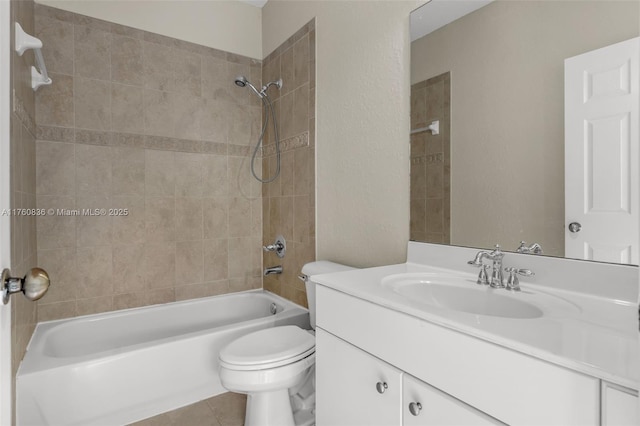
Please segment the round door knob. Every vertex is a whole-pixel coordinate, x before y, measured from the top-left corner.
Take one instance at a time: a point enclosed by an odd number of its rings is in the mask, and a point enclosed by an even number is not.
[[[48,290],[50,283],[50,279],[47,272],[45,270],[36,267],[31,269],[24,278],[23,291],[26,298],[33,301],[40,299]]]
[[[378,393],[383,394],[386,390],[388,387],[387,383],[385,382],[377,382],[376,385],[376,391],[377,389]]]
[[[421,403],[417,402],[413,402],[409,404],[409,409],[410,413],[414,416],[418,416],[421,410],[422,410],[422,406]]]
[[[573,222],[568,225],[568,228],[571,233],[575,233],[580,232],[581,228],[581,224],[577,222]]]
[[[40,268],[33,268],[22,278],[16,277],[12,277],[9,269],[3,269],[0,283],[3,303],[7,304],[11,294],[19,292],[23,293],[27,299],[34,301],[40,299],[48,290],[50,283],[50,279],[46,271]]]

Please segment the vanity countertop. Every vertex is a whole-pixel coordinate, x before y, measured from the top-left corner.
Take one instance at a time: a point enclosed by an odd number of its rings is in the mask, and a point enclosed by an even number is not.
[[[476,286],[476,274],[429,266],[422,264],[408,263],[313,276],[313,282],[393,310],[407,314],[453,330],[477,337],[528,355],[629,388],[638,389],[640,380],[640,354],[637,325],[637,307],[633,302],[572,291],[551,288],[531,283],[524,279],[519,282],[523,292],[515,293],[503,289],[479,288],[483,291],[491,291],[514,298],[524,297],[528,294],[541,294],[561,300],[569,309],[547,309],[542,305],[543,316],[536,318],[509,318],[472,314],[423,303],[401,295],[388,286],[382,285],[384,279],[396,274],[432,274],[455,275],[462,278],[472,286]]]

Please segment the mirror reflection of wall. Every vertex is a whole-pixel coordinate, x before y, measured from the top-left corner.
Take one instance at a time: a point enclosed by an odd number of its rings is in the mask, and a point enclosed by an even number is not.
[[[411,240],[435,242],[442,235],[441,242],[472,247],[489,248],[499,242],[505,250],[515,251],[521,240],[540,243],[547,255],[564,256],[565,223],[564,146],[564,59],[638,36],[640,32],[640,7],[637,1],[509,1],[497,0],[413,42],[411,72],[412,96],[416,86],[446,73],[450,73],[450,228],[443,214],[441,229],[436,207],[414,205],[412,197],[419,192],[413,186],[423,184],[413,166],[423,167],[414,158],[421,149],[417,144],[418,135],[412,135],[412,172]],[[412,100],[412,130],[420,123],[413,121],[420,112],[413,109],[419,102]],[[443,188],[449,188],[444,170],[446,166],[443,144]],[[423,209],[425,213],[424,223],[418,216]],[[437,220],[431,223],[430,214]],[[420,138],[431,138],[428,133]],[[425,150],[430,148],[427,140]],[[443,203],[441,211],[447,210]]]
[[[450,116],[450,74],[448,72],[411,85],[411,136],[410,217],[410,239],[415,241],[450,244],[450,238]],[[431,123],[437,123],[437,129]]]

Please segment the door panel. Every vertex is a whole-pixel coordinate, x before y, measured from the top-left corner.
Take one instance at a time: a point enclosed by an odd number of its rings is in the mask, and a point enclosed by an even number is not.
[[[621,263],[639,263],[639,176],[639,75],[640,38],[635,38],[565,60],[565,257]],[[568,225],[573,222],[580,223],[579,232],[571,232]]]

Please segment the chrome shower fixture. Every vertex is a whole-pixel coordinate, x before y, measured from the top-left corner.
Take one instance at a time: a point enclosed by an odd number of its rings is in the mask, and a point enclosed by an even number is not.
[[[278,87],[278,90],[282,88],[283,83],[282,79],[275,80],[268,83],[262,87],[260,91],[253,85],[249,81],[245,76],[239,75],[235,80],[235,84],[240,87],[244,87],[249,86],[260,98],[264,98],[268,94],[266,92],[268,88],[274,85]]]
[[[278,127],[273,106],[266,91],[272,86],[276,86],[279,90],[282,88],[283,82],[281,78],[270,82],[264,85],[259,92],[244,75],[238,75],[235,80],[235,84],[240,87],[244,87],[249,86],[258,97],[262,100],[264,111],[264,119],[260,135],[254,149],[251,159],[251,172],[255,179],[262,183],[268,183],[273,181],[278,177],[280,172],[281,158],[280,145]],[[276,150],[276,169],[272,176],[267,178],[260,177],[256,174],[255,167],[256,156],[262,144],[268,124],[270,115],[273,121],[273,130],[274,142]]]

